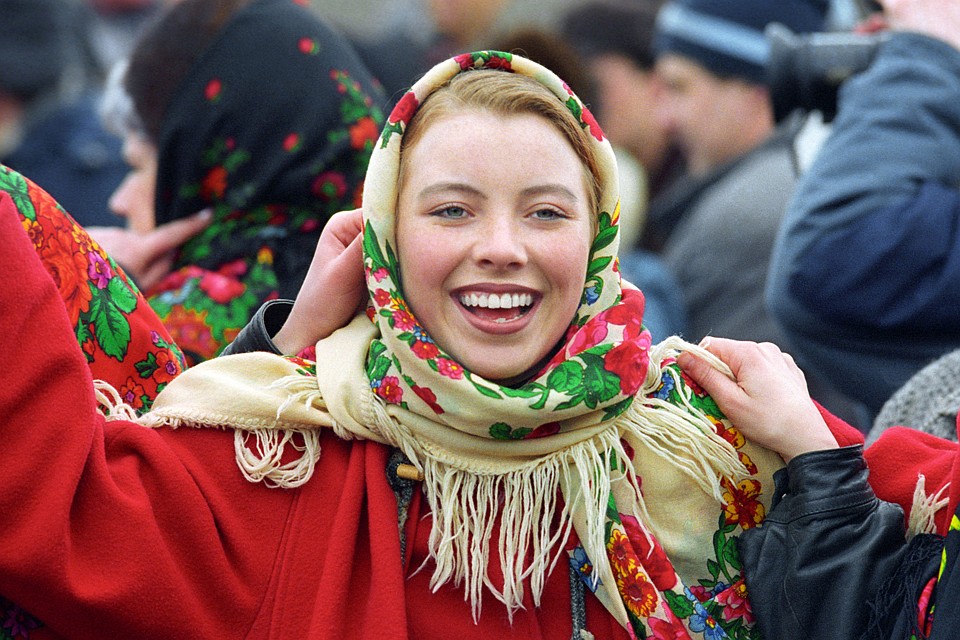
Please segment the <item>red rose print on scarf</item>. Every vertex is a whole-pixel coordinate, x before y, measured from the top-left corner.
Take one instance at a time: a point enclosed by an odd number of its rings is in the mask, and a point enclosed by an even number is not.
[[[622,515],[621,520],[628,537],[631,541],[641,563],[655,585],[661,591],[671,590],[677,584],[677,577],[674,569],[666,554],[658,542],[644,534],[636,517]]]
[[[394,123],[402,123],[406,126],[419,106],[419,102],[413,92],[407,92],[395,106],[390,115],[389,122]]]

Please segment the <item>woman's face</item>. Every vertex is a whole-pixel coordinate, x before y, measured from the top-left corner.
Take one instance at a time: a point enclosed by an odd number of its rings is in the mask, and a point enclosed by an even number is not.
[[[523,376],[550,354],[572,320],[582,295],[593,229],[584,166],[562,134],[543,117],[527,114],[503,117],[475,109],[431,122],[414,147],[404,150],[404,177],[399,196],[397,230],[398,257],[404,294],[415,315],[441,348],[470,370],[487,379],[507,381]]]
[[[112,212],[127,219],[127,228],[138,233],[147,233],[156,227],[155,210],[155,195],[157,175],[157,151],[155,145],[142,135],[135,133],[129,133],[124,137],[123,150],[124,158],[130,168],[124,179],[111,196],[108,204]]]

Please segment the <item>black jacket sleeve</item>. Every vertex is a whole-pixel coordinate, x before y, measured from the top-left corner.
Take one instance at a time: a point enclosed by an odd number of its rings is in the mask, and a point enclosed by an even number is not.
[[[870,622],[871,603],[889,578],[895,574],[907,551],[903,511],[899,506],[880,501],[867,482],[868,473],[860,445],[831,450],[812,452],[798,456],[775,476],[777,494],[771,511],[761,526],[743,532],[738,543],[751,604],[763,637],[781,640],[819,638],[842,640],[859,638]]]
[[[276,299],[265,302],[232,342],[221,352],[220,356],[260,351],[282,355],[280,349],[273,343],[272,338],[279,330],[288,316],[293,306],[293,300]]]

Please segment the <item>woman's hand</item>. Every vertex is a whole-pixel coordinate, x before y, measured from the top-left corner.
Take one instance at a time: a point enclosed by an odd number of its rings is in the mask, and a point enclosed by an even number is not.
[[[704,360],[686,351],[677,358],[681,368],[713,398],[724,413],[744,436],[754,442],[777,452],[787,461],[800,454],[810,451],[837,448],[837,443],[809,394],[804,376],[790,355],[783,353],[775,344],[746,342],[711,337],[702,345],[729,366],[736,378],[732,380]]]
[[[362,240],[363,222],[361,209],[336,213],[325,225],[308,272],[289,316],[283,326],[273,338],[274,344],[285,354],[297,353],[346,325],[367,302],[367,291],[364,277],[362,253]]]
[[[177,249],[208,226],[212,218],[212,211],[204,210],[197,214],[161,225],[146,233],[138,233],[121,227],[91,227],[86,229],[89,234],[135,281],[140,289],[146,291],[159,282],[170,272]]]

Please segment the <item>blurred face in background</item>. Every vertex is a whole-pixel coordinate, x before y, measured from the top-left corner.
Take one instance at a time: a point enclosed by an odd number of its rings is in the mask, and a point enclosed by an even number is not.
[[[126,176],[110,198],[109,205],[112,212],[126,219],[128,229],[137,233],[146,233],[156,228],[155,207],[155,199],[158,155],[155,145],[143,135],[138,133],[127,133],[124,138],[123,156],[130,168]]]
[[[460,46],[475,44],[475,40],[487,33],[507,4],[509,0],[429,0],[428,7],[437,29],[442,34],[452,39]]]
[[[659,105],[665,98],[665,86],[657,73],[640,68],[630,57],[615,53],[602,53],[592,57],[590,61],[591,74],[596,82],[597,98],[600,106],[597,115],[604,124],[604,130],[612,142],[629,150],[651,172],[660,166],[663,154],[667,146],[668,134],[658,116]]]
[[[657,60],[656,67],[665,84],[665,97],[659,111],[660,121],[683,151],[687,159],[689,172],[694,175],[706,173],[752,149],[769,135],[773,127],[768,95],[764,88],[735,78],[720,78],[690,59],[667,53]]]

